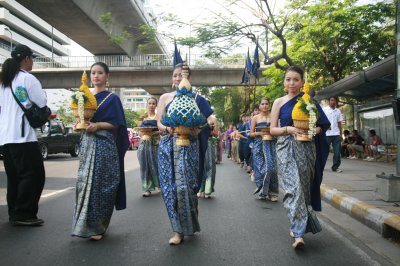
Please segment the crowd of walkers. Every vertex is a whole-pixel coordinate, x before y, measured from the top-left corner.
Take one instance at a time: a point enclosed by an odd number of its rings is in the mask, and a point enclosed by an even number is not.
[[[330,127],[330,122],[317,103],[320,115],[316,123],[316,136],[310,141],[297,141],[296,136],[308,133],[293,126],[291,113],[298,98],[302,96],[301,89],[304,83],[303,70],[298,67],[290,67],[285,71],[284,84],[286,95],[273,101],[272,109],[268,99],[263,97],[250,116],[244,113],[239,124],[230,124],[223,135],[209,103],[200,95],[194,93],[194,101],[207,122],[200,128],[191,128],[188,147],[177,145],[177,135],[172,127],[165,126],[161,121],[177,94],[176,90],[162,95],[159,100],[151,97],[147,102],[147,112],[142,118],[140,128],[151,129],[142,134],[137,155],[140,166],[143,197],[150,197],[153,192],[161,192],[173,232],[169,244],[178,245],[188,236],[200,231],[198,199],[213,197],[217,166],[222,160],[223,142],[228,157],[246,171],[255,183],[254,193],[258,199],[276,202],[281,192],[290,224],[289,233],[294,239],[293,248],[301,248],[304,244],[303,235],[310,230],[309,225],[310,216],[315,217],[313,212],[321,210],[319,188],[329,148],[324,134]],[[126,208],[124,156],[128,148],[127,126],[121,102],[118,96],[108,91],[107,86],[110,75],[108,65],[98,61],[90,68],[90,77],[98,107],[86,130],[82,134],[76,188],[76,198],[72,226],[72,236],[101,240],[108,228],[114,208],[119,211]],[[25,136],[21,136],[21,126],[11,121],[20,121],[23,114],[12,97],[11,89],[28,108],[34,103],[40,107],[46,105],[46,98],[37,79],[27,72],[32,69],[32,51],[25,45],[3,64],[0,94],[0,144],[4,146],[4,162],[8,181],[7,196],[10,223],[17,225],[41,225],[45,222],[37,217],[39,200],[44,184],[45,174],[34,129],[25,123]],[[173,88],[178,87],[182,80],[183,65],[177,64],[172,73]]]

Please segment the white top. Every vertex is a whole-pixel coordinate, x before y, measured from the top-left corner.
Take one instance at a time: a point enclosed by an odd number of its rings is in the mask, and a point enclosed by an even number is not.
[[[0,85],[0,145],[11,143],[18,143],[33,142],[38,141],[34,130],[29,124],[28,120],[24,116],[25,122],[25,136],[22,138],[22,121],[23,111],[14,98],[9,87],[4,88],[3,85]],[[12,82],[13,90],[16,96],[23,105],[28,109],[31,107],[33,102],[40,107],[44,107],[47,103],[47,97],[38,79],[26,71],[20,70]]]
[[[340,128],[338,127],[338,123],[342,121],[343,119],[341,111],[338,109],[337,108],[333,109],[329,106],[327,106],[323,108],[323,110],[324,112],[331,124],[330,128],[326,131],[326,136],[340,136],[341,132],[340,133]]]

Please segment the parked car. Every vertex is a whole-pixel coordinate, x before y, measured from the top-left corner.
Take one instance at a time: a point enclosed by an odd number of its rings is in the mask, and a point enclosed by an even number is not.
[[[136,149],[138,149],[140,140],[140,136],[139,136],[138,132],[135,131],[131,128],[126,129],[128,130],[129,144],[129,150]]]
[[[69,153],[73,157],[77,157],[79,152],[80,133],[72,132],[72,130],[65,127],[61,121],[57,119],[53,119],[48,122],[45,125],[42,129],[36,129],[37,136],[39,145],[42,155],[43,159],[47,159],[49,154],[62,153]]]
[[[49,154],[62,153],[69,153],[73,157],[77,157],[79,152],[80,133],[76,133],[72,132],[72,128],[66,128],[60,120],[55,119],[51,119],[41,128],[36,128],[36,133],[39,145],[43,159],[47,159]],[[2,147],[0,144],[0,155],[2,155]]]

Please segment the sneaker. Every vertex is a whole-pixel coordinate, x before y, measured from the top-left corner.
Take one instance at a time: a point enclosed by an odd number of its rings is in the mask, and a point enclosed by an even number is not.
[[[375,158],[371,157],[366,161],[374,161],[374,159]]]
[[[41,219],[33,218],[29,219],[23,220],[16,220],[12,222],[13,225],[22,226],[38,226],[43,224],[45,222]]]
[[[371,157],[367,156],[367,157],[362,160],[368,161]]]
[[[341,169],[337,168],[338,169],[332,171],[339,173],[343,172]]]
[[[349,159],[359,159],[355,156],[350,156]]]

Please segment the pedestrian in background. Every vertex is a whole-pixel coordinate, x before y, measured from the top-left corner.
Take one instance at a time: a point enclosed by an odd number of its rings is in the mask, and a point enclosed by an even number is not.
[[[343,119],[341,111],[337,107],[337,101],[336,97],[329,97],[329,105],[323,108],[325,114],[329,120],[331,124],[330,128],[326,131],[326,137],[329,147],[332,143],[333,155],[333,163],[331,167],[332,171],[339,173],[343,172],[339,167],[341,163],[341,123]]]
[[[34,54],[27,45],[17,44],[11,54],[12,57],[5,60],[2,66],[0,96],[0,145],[3,145],[3,159],[5,170],[7,177],[7,198],[9,221],[14,225],[41,225],[45,222],[37,217],[38,209],[38,205],[45,182],[45,171],[41,154],[38,144],[35,129],[31,127],[26,118],[23,111],[14,98],[12,90],[20,103],[28,110],[34,102],[39,108],[46,106],[47,99],[39,81],[32,75],[28,72],[32,70]]]
[[[151,191],[153,191],[159,188],[158,165],[158,149],[160,138],[160,132],[157,127],[157,119],[155,111],[157,106],[157,99],[153,97],[149,97],[147,101],[147,111],[146,116],[140,126],[143,127],[153,127],[154,129],[150,134],[150,138],[144,138],[142,133],[137,154],[138,159],[140,166],[140,172],[142,184],[143,197],[148,197],[151,195]]]
[[[76,187],[76,201],[72,229],[72,235],[97,240],[101,240],[109,225],[115,205],[116,210],[121,210],[126,208],[126,198],[124,164],[124,156],[129,146],[129,142],[124,112],[121,101],[117,95],[107,90],[109,75],[109,68],[105,63],[97,62],[91,66],[90,73],[91,82],[94,86],[93,92],[96,98],[97,104],[97,109],[90,123],[84,132],[80,144],[78,176]]]
[[[251,124],[250,135],[254,139],[252,152],[254,175],[256,186],[254,194],[258,194],[258,198],[261,200],[269,199],[270,201],[274,202],[278,201],[279,189],[276,161],[276,139],[268,140],[263,140],[263,136],[267,133],[258,127],[270,127],[270,123],[269,102],[266,98],[262,98],[259,107],[260,113],[252,118]]]
[[[165,132],[161,138],[158,152],[159,168],[160,186],[164,201],[174,234],[169,240],[169,244],[173,245],[177,245],[181,243],[185,236],[191,236],[200,231],[200,227],[198,219],[198,200],[197,196],[202,180],[202,169],[205,165],[200,160],[204,160],[205,152],[207,148],[207,143],[200,141],[201,137],[199,133],[199,129],[192,129],[190,142],[190,146],[180,147],[176,145],[177,136],[171,127],[167,127],[161,124],[162,115],[167,112],[170,105],[176,94],[176,89],[172,92],[163,94],[160,98],[157,110],[158,130]],[[213,113],[211,107],[203,97],[199,95],[195,95],[195,101],[204,117],[208,118]],[[182,79],[182,63],[175,66],[172,76],[172,81],[174,88],[178,87]],[[204,129],[204,135],[208,140],[209,130]],[[188,156],[180,156],[186,151]]]
[[[275,100],[271,113],[271,135],[279,136],[277,141],[276,148],[278,171],[278,175],[282,189],[284,193],[284,206],[287,211],[290,225],[290,234],[294,239],[293,248],[299,248],[304,246],[304,242],[303,237],[307,230],[308,213],[313,213],[313,209],[312,200],[313,196],[310,192],[311,185],[319,171],[316,169],[317,165],[323,169],[323,165],[320,165],[319,159],[326,163],[326,158],[320,158],[317,154],[323,154],[327,158],[327,153],[320,153],[318,145],[326,145],[322,148],[328,149],[326,140],[320,141],[316,138],[310,141],[296,141],[295,136],[309,133],[305,130],[300,129],[293,126],[292,111],[299,98],[303,95],[300,91],[304,83],[304,71],[300,68],[296,66],[291,66],[286,70],[284,78],[284,87],[288,94]],[[316,123],[316,137],[321,134],[329,128],[330,124],[320,106],[316,103],[320,116]]]
[[[207,120],[208,120],[206,126],[210,128],[210,134],[208,140],[208,146],[205,155],[204,169],[203,174],[201,187],[197,195],[199,197],[210,198],[212,193],[214,192],[214,188],[216,173],[216,163],[217,151],[216,146],[218,145],[218,141],[216,139],[218,135],[218,131],[217,120],[214,115],[210,115]]]

